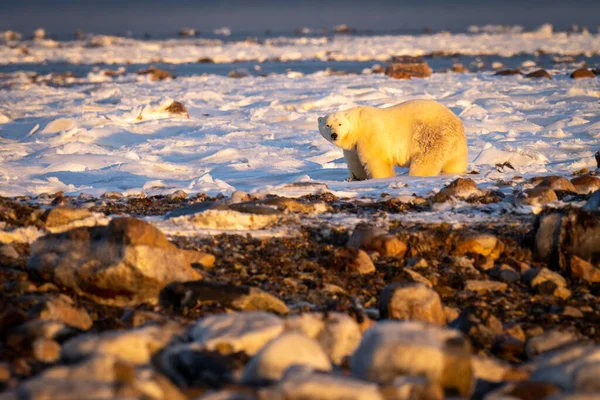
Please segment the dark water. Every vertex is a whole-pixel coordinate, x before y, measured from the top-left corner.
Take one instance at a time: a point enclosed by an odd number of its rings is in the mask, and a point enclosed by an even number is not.
[[[280,74],[292,71],[309,74],[328,69],[345,73],[360,73],[363,69],[372,67],[376,64],[383,65],[387,64],[374,61],[357,62],[353,61],[332,61],[305,60],[289,62],[246,62],[215,64],[198,63],[174,64],[153,63],[152,66],[170,71],[174,76],[187,77],[205,74],[226,75],[235,70],[255,76],[273,74]],[[519,68],[524,61],[534,60],[539,67],[547,69],[574,69],[584,62],[591,68],[600,68],[600,56],[586,57],[580,56],[574,58],[576,62],[567,64],[555,62],[555,56],[549,55],[520,55],[512,57],[484,56],[430,57],[425,59],[433,70],[437,72],[449,69],[458,62],[473,71],[490,70],[493,62],[501,62],[505,68]],[[46,75],[52,73],[72,73],[77,77],[86,77],[90,72],[99,70],[124,68],[127,73],[136,73],[141,70],[148,68],[149,64],[80,65],[65,63],[24,63],[18,64],[0,65],[0,73],[12,73],[22,71]]]

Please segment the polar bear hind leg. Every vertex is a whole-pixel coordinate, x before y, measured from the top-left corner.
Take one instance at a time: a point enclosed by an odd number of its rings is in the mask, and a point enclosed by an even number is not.
[[[467,170],[467,166],[468,162],[467,158],[467,151],[468,153],[467,145],[465,140],[461,140],[456,144],[452,155],[449,159],[444,165],[442,169],[442,173],[447,174],[464,174]]]
[[[442,170],[443,165],[439,156],[436,152],[435,154],[419,155],[413,156],[410,162],[409,172],[409,176],[420,176],[422,177],[435,176],[439,175]]]
[[[349,180],[364,180],[368,179],[368,175],[356,151],[344,150],[344,158],[346,162],[349,173]]]

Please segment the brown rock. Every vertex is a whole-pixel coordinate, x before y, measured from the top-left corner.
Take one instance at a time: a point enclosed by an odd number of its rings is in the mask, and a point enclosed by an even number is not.
[[[369,274],[375,272],[376,269],[368,254],[362,250],[351,247],[339,247],[334,252],[334,256],[337,262],[343,264],[341,265],[349,270],[363,274]]]
[[[396,79],[424,78],[431,76],[431,70],[429,66],[426,62],[422,61],[423,62],[407,63],[393,63],[388,66],[385,71],[385,75],[389,76]]]
[[[438,325],[446,325],[446,318],[440,297],[435,291],[420,283],[396,283],[385,287],[380,297],[379,302],[380,315],[384,318],[427,322]]]
[[[202,277],[190,266],[188,256],[167,240],[163,233],[152,225],[134,218],[116,218],[106,227],[76,228],[61,234],[44,236],[32,244],[28,267],[39,273],[44,279],[69,288],[79,294],[100,303],[119,306],[139,304],[145,302],[156,303],[161,289],[171,282],[197,280]]]
[[[79,209],[64,207],[57,207],[49,210],[46,214],[46,227],[50,229],[68,224],[75,221],[84,219],[93,215],[89,210],[85,209]]]
[[[600,282],[600,268],[596,267],[589,262],[584,260],[580,258],[575,255],[571,257],[570,263],[571,275],[575,277],[581,278],[589,282],[594,283]]]
[[[477,196],[482,194],[473,180],[469,178],[458,178],[440,190],[440,192],[434,197],[434,201],[445,201],[451,197],[458,198],[467,198],[473,195]]]
[[[541,268],[533,273],[533,278],[531,281],[531,286],[539,292],[543,294],[550,294],[565,299],[570,297],[571,293],[567,286],[566,280],[559,274],[546,268]]]
[[[465,283],[465,290],[466,290],[483,294],[490,292],[504,292],[508,287],[507,283],[487,280],[467,280]]]
[[[574,71],[569,76],[573,79],[591,78],[595,78],[597,76],[590,70],[585,68],[581,68]]]
[[[581,175],[570,180],[575,189],[577,193],[582,194],[589,194],[594,192],[600,188],[600,178],[596,176],[586,175]]]
[[[384,230],[365,223],[358,223],[348,241],[348,246],[356,248],[361,248],[368,251],[375,251],[384,256],[388,256],[403,257],[407,250],[407,246],[401,241],[393,235]]]
[[[464,73],[469,72],[468,68],[464,66],[461,64],[454,64],[452,67],[452,71],[456,73]]]
[[[567,179],[563,177],[559,176],[547,176],[541,180],[541,182],[536,186],[541,187],[546,187],[556,191],[556,190],[572,192],[575,193],[576,189],[574,185]]]
[[[525,75],[526,78],[545,78],[549,80],[552,80],[552,76],[544,69],[540,69],[535,71],[534,71]]]
[[[516,201],[519,203],[525,205],[542,205],[558,200],[558,198],[553,190],[548,187],[544,186],[538,186],[531,189],[526,190],[518,195],[517,194]]]
[[[60,321],[69,326],[83,330],[88,330],[94,324],[88,313],[84,310],[75,306],[72,299],[65,295],[61,294],[55,297],[47,296],[43,296],[40,300],[30,311],[30,317],[37,318],[44,320]]]
[[[198,251],[192,250],[181,250],[184,254],[189,264],[193,266],[196,264],[209,268],[214,266],[215,260],[215,256],[210,254]]]
[[[504,250],[504,244],[494,235],[482,233],[468,233],[458,238],[455,248],[455,254],[460,256],[470,253],[480,254],[480,255],[497,259]]]
[[[61,346],[55,341],[50,339],[39,338],[33,342],[32,347],[33,354],[36,360],[47,363],[53,363],[57,361],[60,357]]]
[[[522,75],[522,73],[520,70],[516,69],[505,69],[503,70],[498,71],[493,75],[500,76],[501,76],[520,75]]]
[[[168,79],[174,79],[173,75],[167,71],[162,69],[152,67],[145,70],[141,70],[136,74],[141,75],[148,75],[152,81],[160,81]]]
[[[189,118],[189,114],[186,108],[181,102],[175,101],[173,100],[169,105],[164,108],[164,111],[168,112],[169,114],[186,116],[184,117]]]

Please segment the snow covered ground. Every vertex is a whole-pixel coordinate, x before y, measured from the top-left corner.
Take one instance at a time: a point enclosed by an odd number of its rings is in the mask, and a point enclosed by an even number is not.
[[[551,25],[545,25],[533,32],[519,32],[460,34],[440,33],[429,35],[398,35],[352,36],[342,35],[315,37],[284,37],[230,41],[218,39],[200,38],[156,40],[146,40],[109,36],[93,36],[84,40],[63,42],[47,39],[18,42],[12,41],[0,46],[0,65],[21,63],[64,62],[75,64],[93,64],[104,63],[113,64],[162,62],[169,63],[193,63],[206,58],[218,63],[227,63],[237,61],[263,61],[270,60],[291,61],[317,59],[324,60],[347,60],[356,61],[375,60],[384,61],[395,55],[421,55],[439,52],[472,55],[494,55],[511,56],[521,53],[531,54],[538,52],[566,55],[584,54],[589,55],[600,54],[600,34],[585,32],[574,33],[554,32]]]
[[[315,190],[315,186],[289,185],[298,182],[318,182],[326,184],[340,197],[378,197],[384,192],[393,195],[432,194],[454,177],[412,178],[399,168],[397,178],[346,183],[347,174],[341,151],[320,137],[317,131],[317,117],[331,111],[359,105],[386,106],[417,98],[435,99],[450,107],[464,121],[468,137],[470,169],[479,171],[479,175],[469,175],[483,188],[494,188],[499,179],[507,180],[516,175],[527,177],[551,174],[568,174],[585,167],[595,169],[594,153],[600,149],[600,79],[571,80],[564,71],[556,72],[554,80],[529,80],[520,76],[498,77],[489,72],[473,74],[434,74],[431,78],[401,81],[380,75],[329,76],[322,72],[304,76],[295,73],[237,79],[210,75],[156,82],[133,76],[100,82],[91,75],[88,84],[66,87],[52,87],[22,82],[0,92],[0,196],[33,195],[63,191],[73,194],[83,192],[98,195],[110,191],[151,194],[168,193],[181,189],[189,193],[228,194],[236,190],[287,195],[298,195]],[[188,108],[190,118],[160,112],[160,104],[170,99],[180,101]],[[516,170],[498,170],[494,165],[509,161]]]

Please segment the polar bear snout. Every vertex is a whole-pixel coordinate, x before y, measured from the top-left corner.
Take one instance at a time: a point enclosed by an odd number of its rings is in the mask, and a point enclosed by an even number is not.
[[[333,133],[330,135],[331,139],[335,141],[338,137],[338,134],[334,132],[335,133]]]

